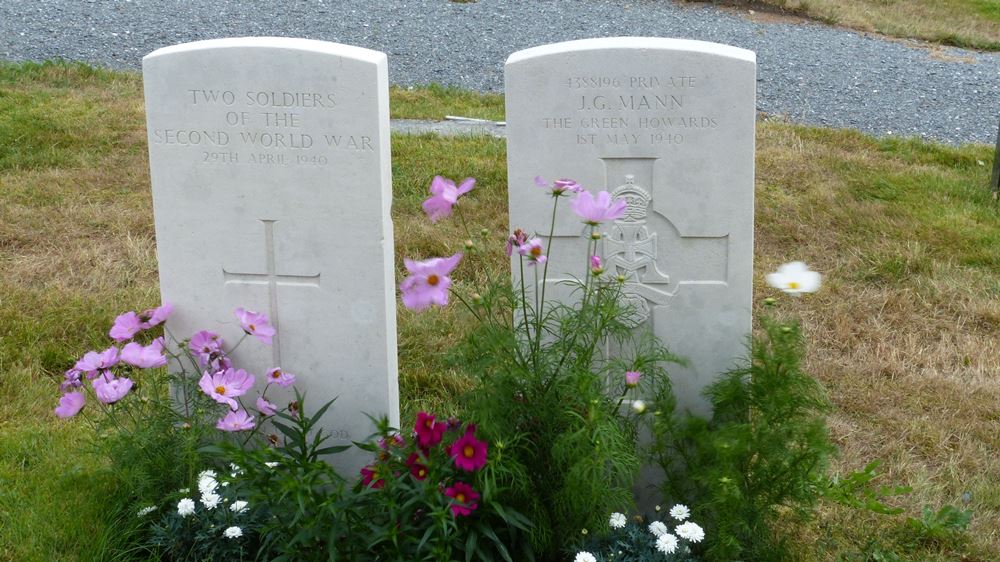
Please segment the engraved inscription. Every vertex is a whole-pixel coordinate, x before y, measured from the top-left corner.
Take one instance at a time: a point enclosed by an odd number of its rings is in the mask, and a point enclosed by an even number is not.
[[[699,91],[712,81],[688,75],[607,76],[571,76],[556,82],[573,93],[566,106],[567,115],[548,115],[540,119],[540,126],[546,130],[568,131],[567,140],[579,145],[612,146],[650,145],[667,147],[682,144],[692,136],[720,127],[720,118],[714,115],[704,115],[691,108],[696,106]]]
[[[203,165],[243,165],[273,167],[303,166],[322,167],[329,165],[335,153],[348,152],[375,154],[374,138],[361,132],[317,130],[314,117],[323,113],[341,110],[336,92],[268,90],[247,90],[200,88],[187,88],[182,94],[185,103],[200,111],[205,107],[219,109],[218,119],[204,127],[162,127],[150,131],[150,141],[154,144],[200,148],[198,162]]]

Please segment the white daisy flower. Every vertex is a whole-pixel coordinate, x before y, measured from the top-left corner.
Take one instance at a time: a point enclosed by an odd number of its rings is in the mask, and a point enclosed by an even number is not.
[[[264,464],[269,468],[273,468],[277,466],[280,463],[276,462],[265,462]]]
[[[688,507],[682,504],[677,504],[672,507],[669,513],[675,519],[679,521],[683,521],[690,516],[690,512]]]
[[[822,278],[818,272],[810,271],[805,263],[800,261],[796,261],[781,265],[776,273],[771,273],[766,276],[766,282],[771,286],[794,296],[798,296],[807,292],[814,292],[820,288]]]
[[[178,514],[182,517],[187,517],[195,512],[195,503],[192,499],[188,498],[184,498],[179,501],[177,505],[177,510]]]
[[[669,533],[667,533],[658,537],[656,543],[656,547],[662,554],[673,554],[676,550],[679,543],[677,537]]]
[[[592,554],[586,551],[582,551],[577,554],[573,562],[597,562],[596,557]]]
[[[243,533],[241,528],[237,526],[232,526],[225,529],[223,533],[225,537],[230,539],[234,539],[242,537]]]
[[[625,515],[621,513],[616,512],[611,514],[609,521],[610,528],[619,529],[624,528],[626,524],[626,519]]]
[[[658,537],[662,536],[668,533],[668,529],[665,524],[659,521],[653,521],[648,527],[650,532],[654,535]]]
[[[248,510],[248,502],[241,500],[237,500],[231,504],[230,509],[232,511],[235,513],[242,513]]]
[[[675,529],[676,534],[681,537],[692,542],[697,543],[703,540],[705,536],[703,529],[700,526],[693,522],[690,521],[677,526]]]
[[[217,494],[213,492],[209,492],[201,496],[201,501],[207,509],[211,510],[218,506],[222,498]]]
[[[139,510],[136,517],[141,518],[151,513],[157,509],[157,506],[153,505]]]
[[[198,489],[203,494],[214,493],[218,485],[216,473],[211,470],[207,470],[200,473],[198,479]]]
[[[638,414],[642,414],[646,411],[647,407],[646,403],[642,400],[634,400],[631,405],[633,410]]]

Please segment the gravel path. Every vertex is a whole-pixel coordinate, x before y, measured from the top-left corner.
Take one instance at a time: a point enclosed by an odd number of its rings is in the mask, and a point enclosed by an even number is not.
[[[482,0],[467,4],[438,0],[288,0],[281,2],[222,0],[127,0],[123,1],[43,0],[0,0],[0,60],[73,59],[119,69],[139,69],[142,55],[163,46],[195,40],[231,36],[292,36],[343,42],[388,52],[392,83],[404,85],[438,82],[483,91],[501,91],[503,62],[512,51],[550,42],[591,37],[625,35],[679,37],[721,42],[757,51],[759,68],[758,109],[799,122],[853,128],[878,135],[916,135],[950,143],[994,143],[1000,110],[1000,54],[929,48],[913,42],[889,41],[816,24],[762,23],[707,5],[678,5],[669,0]]]

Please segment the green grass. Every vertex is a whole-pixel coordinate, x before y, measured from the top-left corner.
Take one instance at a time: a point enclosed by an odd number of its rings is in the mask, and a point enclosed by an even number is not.
[[[758,126],[755,282],[757,302],[770,295],[762,276],[787,260],[802,259],[825,274],[824,289],[812,297],[784,301],[803,320],[809,343],[807,366],[827,387],[836,406],[829,423],[843,453],[836,470],[858,470],[871,458],[883,458],[887,483],[913,485],[914,493],[894,501],[914,516],[926,505],[960,504],[963,493],[972,492],[973,531],[963,540],[916,544],[900,518],[875,517],[827,505],[815,523],[798,531],[797,560],[835,560],[856,554],[895,551],[911,560],[994,560],[1000,558],[1000,505],[996,407],[1000,400],[1000,210],[987,194],[992,147],[977,144],[956,148],[910,140],[874,139],[860,133],[765,122]],[[0,561],[103,560],[122,524],[114,491],[120,484],[88,446],[89,430],[80,419],[62,423],[51,416],[62,371],[83,351],[103,345],[112,319],[121,311],[152,306],[158,297],[140,78],[73,65],[0,65],[0,347]],[[486,137],[395,136],[393,140],[394,217],[398,268],[403,256],[420,258],[454,252],[466,237],[457,219],[430,225],[418,207],[434,174],[478,178],[477,189],[462,202],[467,220],[499,245],[506,236],[506,166],[504,141]],[[424,407],[445,413],[468,382],[455,375],[444,352],[469,323],[457,306],[416,314],[399,307],[400,379],[404,416]],[[452,114],[502,119],[503,98],[432,88],[393,91],[393,116],[431,118]],[[506,275],[499,260],[478,268],[464,263],[455,275],[461,289],[489,275]]]

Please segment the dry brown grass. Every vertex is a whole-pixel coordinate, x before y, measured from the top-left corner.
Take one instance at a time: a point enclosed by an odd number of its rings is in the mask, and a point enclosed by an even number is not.
[[[796,544],[800,560],[831,560],[879,547],[905,549],[910,560],[1000,560],[1000,321],[1000,211],[989,200],[986,187],[991,146],[949,148],[912,141],[876,140],[854,133],[761,122],[758,129],[756,247],[756,301],[772,294],[762,277],[782,262],[801,258],[826,276],[823,291],[804,299],[782,299],[780,310],[801,316],[809,341],[808,367],[826,386],[837,408],[828,421],[842,452],[836,471],[856,471],[873,458],[884,459],[885,484],[910,484],[914,492],[893,501],[915,516],[923,505],[962,504],[962,494],[970,491],[974,520],[967,541],[911,547],[900,518],[867,515],[828,505]],[[59,507],[67,503],[94,510],[85,525],[111,529],[100,517],[100,492],[64,483],[63,473],[87,474],[86,460],[69,447],[83,433],[78,426],[58,425],[47,414],[55,403],[55,378],[79,352],[104,341],[106,326],[119,311],[152,305],[158,297],[140,82],[132,75],[92,76],[57,66],[0,80],[0,93],[34,99],[57,112],[50,123],[15,124],[21,138],[49,140],[12,157],[0,146],[0,240],[0,480],[11,484],[0,496],[0,560],[65,560],[67,552],[86,552],[94,535]],[[480,187],[462,203],[475,230],[487,226],[491,242],[500,244],[506,231],[505,152],[502,140],[483,138],[394,137],[393,144],[397,264],[404,255],[420,258],[456,251],[466,235],[456,219],[430,226],[418,208],[433,174],[478,177]],[[441,356],[466,322],[456,306],[419,315],[400,309],[401,384],[405,410],[448,408],[450,398],[467,383],[454,375]],[[464,262],[456,278],[504,275],[502,259],[484,263]],[[0,130],[19,111],[0,106]]]
[[[921,39],[954,46],[995,51],[1000,49],[1000,1],[994,0],[723,0],[719,3],[743,8],[772,9],[776,8],[785,12],[833,24],[895,37]]]

